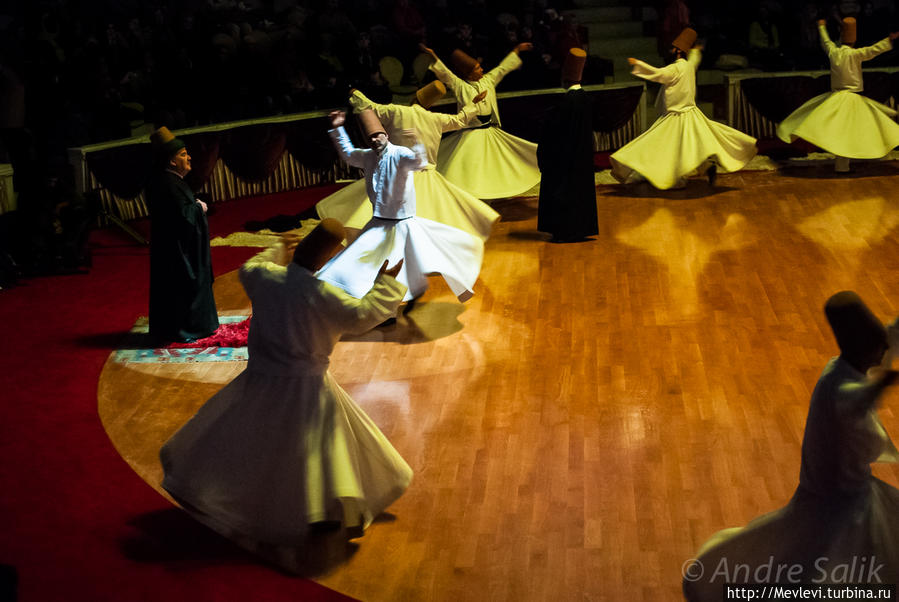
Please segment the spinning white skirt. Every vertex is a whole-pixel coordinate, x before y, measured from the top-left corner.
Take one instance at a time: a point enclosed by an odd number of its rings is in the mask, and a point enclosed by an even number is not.
[[[619,182],[625,182],[632,172],[637,172],[658,189],[672,188],[681,178],[694,172],[708,160],[713,159],[721,172],[731,172],[741,170],[757,153],[755,139],[735,129],[708,119],[697,106],[682,112],[670,112],[661,117],[644,133],[611,155],[612,174]]]
[[[847,158],[872,159],[883,157],[899,144],[899,125],[894,120],[896,112],[888,107],[860,94],[845,90],[818,95],[799,107],[777,126],[777,137],[788,143],[800,137],[833,154]]]
[[[499,214],[487,204],[450,182],[441,174],[435,170],[433,165],[429,165],[426,169],[414,172],[413,178],[416,195],[416,212],[417,216],[456,228],[485,240],[489,237],[493,225],[499,218]],[[364,179],[360,179],[323,199],[315,206],[320,218],[335,218],[347,227],[361,229],[372,219],[372,207],[367,195]]]
[[[536,151],[537,145],[512,135],[497,127],[465,129],[453,133],[443,139],[438,150],[437,168],[450,182],[481,199],[494,199],[511,197],[527,192],[539,183],[541,175],[537,164]]]
[[[428,287],[427,274],[440,273],[459,300],[464,302],[473,295],[473,287],[477,279],[483,259],[484,245],[482,240],[464,231],[424,218],[416,216],[400,220],[389,220],[373,218],[350,245],[326,264],[316,275],[320,279],[331,283],[359,299],[370,290],[385,259],[391,266],[404,258],[404,263],[396,279],[408,287],[404,300],[408,301],[423,294]]]
[[[247,546],[247,540],[285,546],[301,544],[311,522],[343,519],[342,506],[348,503],[361,514],[365,527],[404,492],[413,477],[411,469],[373,422],[332,378],[325,366],[293,370],[289,376],[255,368],[251,366],[209,400],[163,447],[160,454],[165,473],[163,485],[196,518],[220,533]]]

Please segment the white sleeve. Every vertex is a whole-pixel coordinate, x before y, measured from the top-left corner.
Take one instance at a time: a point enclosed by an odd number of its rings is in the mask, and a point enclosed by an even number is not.
[[[259,253],[245,262],[238,272],[238,276],[241,283],[248,294],[252,297],[252,290],[257,282],[268,272],[282,268],[290,261],[285,245],[280,240],[276,244]]]
[[[343,127],[341,126],[336,129],[330,129],[328,132],[342,160],[352,166],[361,168],[364,167],[364,158],[366,154],[373,151],[366,149],[360,149],[353,146]]]
[[[676,69],[671,65],[661,68],[654,67],[642,61],[638,60],[633,66],[631,73],[636,76],[649,81],[657,82],[663,84],[669,84],[675,80]]]
[[[490,80],[494,87],[509,73],[521,67],[522,61],[519,55],[513,51],[508,54],[498,65],[484,75],[484,77]]]
[[[320,281],[323,288],[332,295],[334,301],[329,312],[329,318],[340,332],[354,334],[366,332],[387,319],[394,316],[406,292],[406,286],[392,277],[382,274],[375,279],[372,289],[359,300],[326,282]]]

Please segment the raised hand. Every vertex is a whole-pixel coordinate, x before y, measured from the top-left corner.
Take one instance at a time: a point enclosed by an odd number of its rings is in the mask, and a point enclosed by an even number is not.
[[[401,270],[404,260],[400,259],[393,267],[388,268],[388,260],[384,261],[377,275],[385,274],[395,278]]]
[[[824,19],[818,19],[816,23],[820,26],[826,25],[826,20]]]
[[[892,40],[897,40],[895,39],[899,38],[899,32],[891,32],[888,37]]]
[[[628,64],[633,66],[637,64],[638,60],[632,57],[629,57],[627,60]]]
[[[529,42],[520,43],[512,50],[517,54],[524,51],[529,51],[533,49],[533,44]]]
[[[419,47],[420,51],[429,55],[434,59],[437,60],[438,57],[434,51],[423,43],[419,43]]]
[[[336,110],[329,113],[329,118],[331,122],[332,128],[335,129],[344,125],[346,117],[346,113],[344,111]]]

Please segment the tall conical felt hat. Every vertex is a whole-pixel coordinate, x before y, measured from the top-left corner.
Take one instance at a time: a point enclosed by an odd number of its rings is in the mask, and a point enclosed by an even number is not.
[[[562,81],[575,82],[580,82],[585,64],[587,55],[586,51],[580,48],[572,47],[566,56],[562,70]]]
[[[857,26],[856,19],[852,17],[847,17],[842,20],[841,27],[841,42],[844,44],[854,44],[857,40]]]
[[[672,43],[672,46],[684,52],[688,52],[695,44],[697,37],[697,32],[691,28],[685,28],[675,39]]]
[[[163,126],[150,134],[150,140],[153,146],[154,151],[160,156],[170,160],[180,149],[185,148],[185,145],[183,141],[175,137],[167,127]]]
[[[357,114],[356,117],[362,131],[366,139],[377,133],[386,133],[386,130],[373,110],[369,109],[365,109]]]
[[[325,218],[308,234],[298,243],[293,256],[293,261],[310,269],[315,269],[331,257],[341,244],[346,234],[343,225],[337,220],[333,218]]]
[[[444,96],[446,92],[446,89],[443,83],[438,80],[435,80],[416,91],[416,97],[420,105],[425,108],[429,108],[432,104]]]
[[[854,291],[842,291],[832,296],[825,304],[825,313],[841,351],[849,354],[866,353],[876,346],[887,344],[887,333],[882,323],[865,304]]]
[[[455,49],[452,53],[450,59],[453,68],[459,76],[467,79],[468,77],[479,63],[478,61],[460,49]]]

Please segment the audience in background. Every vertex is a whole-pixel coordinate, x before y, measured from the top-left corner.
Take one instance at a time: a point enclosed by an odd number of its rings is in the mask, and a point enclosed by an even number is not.
[[[160,125],[175,129],[282,114],[334,108],[344,102],[349,87],[363,88],[371,99],[390,102],[390,92],[378,69],[381,57],[394,55],[404,64],[403,84],[417,85],[412,66],[420,40],[446,57],[456,48],[490,64],[520,43],[532,43],[535,51],[524,57],[524,66],[504,83],[506,91],[557,86],[561,61],[571,47],[587,47],[589,33],[571,0],[148,0],[144,2],[113,0],[44,0],[0,5],[0,113],[8,114],[23,96],[27,101],[20,124],[0,126],[0,163],[13,163],[24,210],[46,230],[53,211],[24,207],[49,178],[47,165],[67,159],[66,148],[148,133]],[[663,48],[686,25],[697,29],[706,46],[704,69],[713,66],[720,54],[740,55],[762,69],[818,69],[827,65],[816,39],[815,20],[824,16],[835,30],[841,16],[857,16],[860,43],[882,39],[895,25],[895,0],[754,0],[654,0],[656,19],[643,23],[644,35],[657,35]],[[596,49],[588,49],[585,83],[600,83],[613,72],[611,62],[596,56]],[[878,65],[897,61],[898,52],[880,56]],[[635,17],[651,14],[633,3]]]

